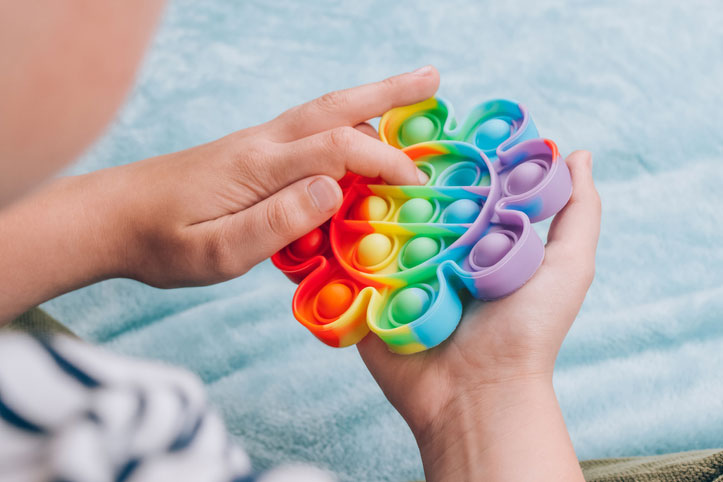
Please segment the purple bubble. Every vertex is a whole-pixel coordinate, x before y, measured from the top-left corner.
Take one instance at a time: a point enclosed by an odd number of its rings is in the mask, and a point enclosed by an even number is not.
[[[472,250],[472,259],[475,264],[480,267],[489,267],[499,262],[512,247],[514,243],[512,239],[503,233],[498,232],[494,232],[488,234],[479,240]]]
[[[527,161],[514,168],[507,179],[507,191],[512,195],[522,194],[530,190],[539,184],[545,178],[546,170],[543,166],[533,161]]]

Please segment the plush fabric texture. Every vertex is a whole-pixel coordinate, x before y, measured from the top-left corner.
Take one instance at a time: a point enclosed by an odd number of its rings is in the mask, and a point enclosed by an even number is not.
[[[543,135],[555,140],[564,154],[581,147],[594,152],[594,172],[605,207],[595,280],[580,315],[560,353],[554,384],[580,459],[653,454],[723,446],[723,148],[723,10],[715,0],[665,4],[645,1],[440,2],[424,1],[198,2],[172,1],[131,96],[107,135],[69,171],[79,173],[185,148],[269,119],[287,108],[324,93],[433,63],[442,73],[441,93],[454,104],[461,118],[476,102],[497,97],[516,99],[529,107]],[[239,279],[212,287],[162,291],[126,279],[104,282],[48,302],[44,307],[81,336],[120,353],[159,359],[187,367],[200,376],[234,436],[247,449],[258,469],[289,461],[311,462],[335,471],[342,480],[405,480],[422,478],[421,462],[411,433],[368,375],[355,349],[335,350],[322,345],[292,318],[290,304],[295,287],[267,261]]]
[[[703,450],[655,456],[602,459],[585,461],[581,464],[587,482],[641,482],[645,481],[656,482],[723,482],[723,452],[715,450]]]

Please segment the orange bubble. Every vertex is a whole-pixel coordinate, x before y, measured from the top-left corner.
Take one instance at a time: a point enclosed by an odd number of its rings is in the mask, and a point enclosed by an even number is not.
[[[352,303],[353,299],[353,293],[348,285],[336,282],[333,282],[326,285],[319,293],[316,300],[316,306],[318,314],[325,318],[337,318],[347,310]]]

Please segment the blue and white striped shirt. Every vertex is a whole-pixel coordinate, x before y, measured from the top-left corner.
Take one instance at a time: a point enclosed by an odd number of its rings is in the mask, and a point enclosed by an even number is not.
[[[200,379],[187,371],[158,363],[124,358],[76,340],[64,337],[42,340],[19,334],[5,334],[0,337],[0,480],[7,482],[43,481],[64,482],[227,481],[242,482],[258,480],[264,482],[334,480],[330,474],[310,467],[288,467],[258,474],[253,474],[248,456],[231,442],[221,419],[209,406]]]

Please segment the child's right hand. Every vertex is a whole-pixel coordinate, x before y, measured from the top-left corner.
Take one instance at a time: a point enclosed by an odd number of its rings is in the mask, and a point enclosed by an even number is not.
[[[297,107],[264,124],[230,134],[224,138],[191,149],[85,175],[63,179],[0,213],[0,230],[4,234],[0,257],[0,321],[58,294],[107,277],[130,277],[161,288],[214,283],[241,275],[271,254],[324,222],[337,210],[343,197],[337,182],[348,170],[369,177],[379,176],[393,184],[419,184],[427,178],[404,153],[379,141],[373,128],[365,122],[396,106],[412,104],[433,96],[440,80],[433,66],[371,84],[331,93]]]
[[[419,102],[433,95],[438,86],[438,74],[431,68],[419,74],[405,74],[377,83],[328,94],[306,104],[293,108],[267,123],[237,132],[209,144],[129,165],[114,172],[108,182],[117,183],[122,176],[128,193],[135,193],[124,202],[120,218],[135,244],[120,261],[123,274],[155,286],[167,287],[213,283],[240,275],[284,246],[326,221],[340,206],[343,193],[336,182],[348,171],[371,177],[380,176],[392,184],[418,184],[426,179],[404,153],[379,141],[372,127],[363,123],[393,107]]]

